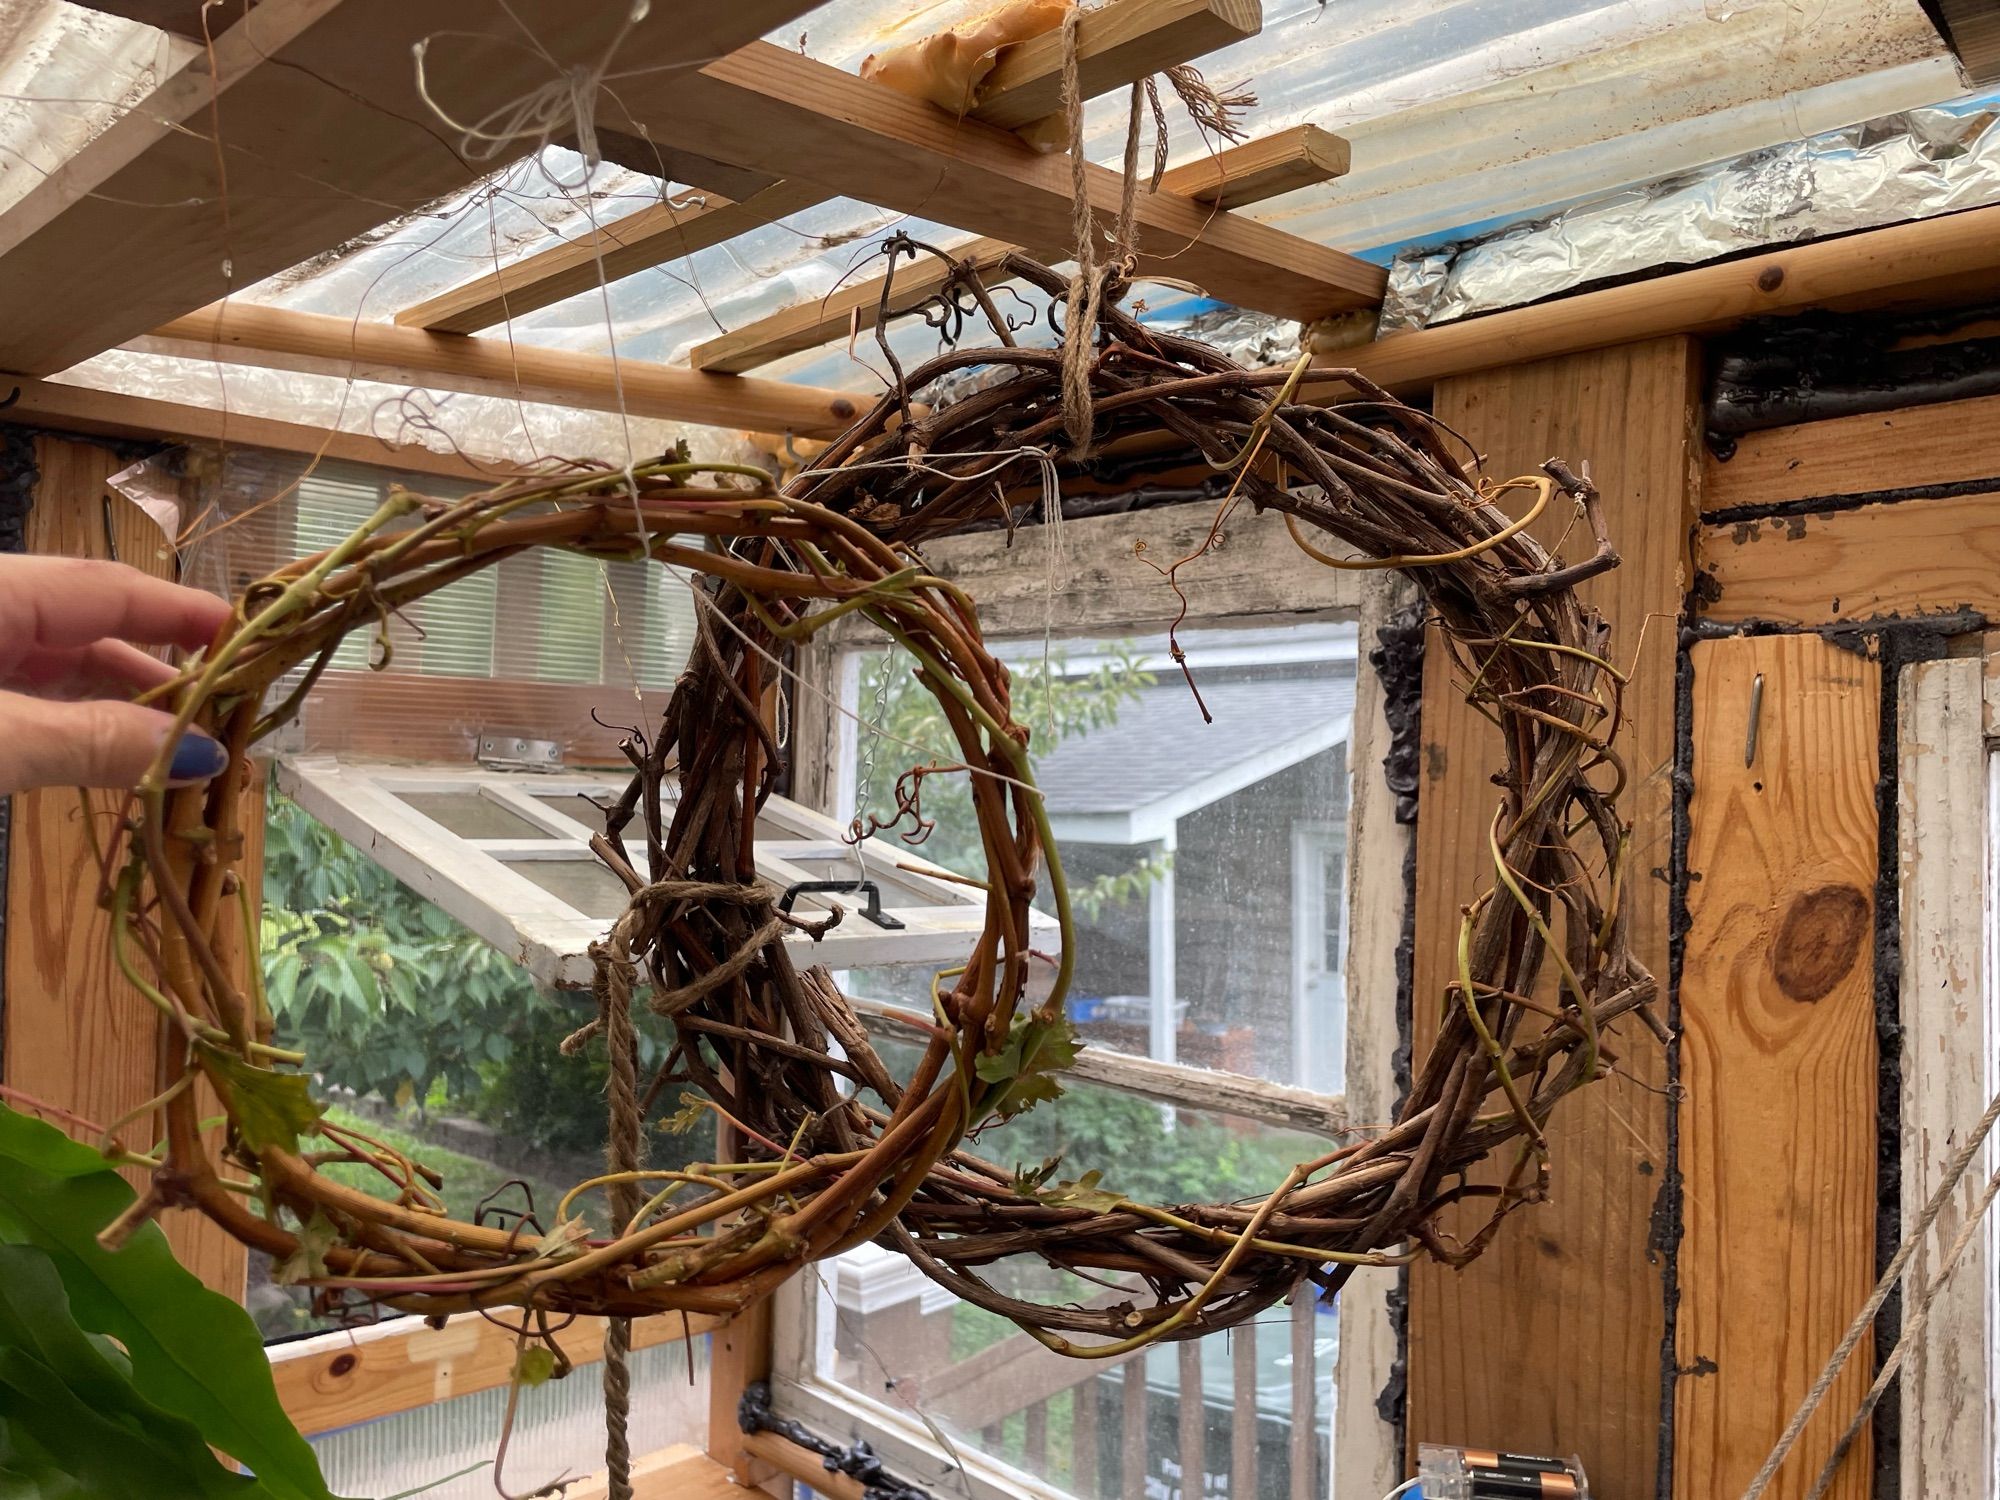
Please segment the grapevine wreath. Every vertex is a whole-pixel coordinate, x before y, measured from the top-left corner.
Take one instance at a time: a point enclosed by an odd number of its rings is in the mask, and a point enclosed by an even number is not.
[[[1561,463],[1499,485],[1480,479],[1448,432],[1351,371],[1314,370],[1315,402],[1297,398],[1303,370],[1245,370],[1206,345],[1148,330],[1116,306],[1115,284],[1076,323],[1093,334],[1066,390],[1063,351],[1018,346],[971,267],[955,266],[935,316],[988,316],[1001,346],[952,350],[899,378],[878,406],[780,489],[757,469],[676,461],[517,480],[447,505],[398,490],[349,539],[249,586],[216,641],[163,692],[168,707],[228,747],[228,771],[204,788],[168,788],[163,754],[137,792],[106,870],[120,964],[157,1010],[174,1080],[160,1100],[169,1128],[148,1191],[107,1240],[168,1206],[192,1205],[329,1299],[436,1313],[515,1306],[535,1317],[743,1309],[807,1263],[870,1241],[893,1245],[957,1295],[1007,1316],[1058,1352],[1105,1356],[1238,1324],[1310,1280],[1332,1290],[1359,1266],[1476,1255],[1509,1211],[1543,1191],[1546,1123],[1558,1099],[1607,1070],[1604,1030],[1655,995],[1629,944],[1628,827],[1618,814],[1621,674],[1607,657],[1609,629],[1575,586],[1616,564],[1595,490]],[[980,1160],[965,1144],[974,1127],[1052,1096],[1071,1043],[1062,1004],[1073,948],[1067,898],[1005,669],[982,641],[975,600],[925,566],[920,543],[960,528],[1050,515],[1056,467],[1079,435],[1092,450],[1208,463],[1231,484],[1213,535],[1237,504],[1278,511],[1301,548],[1330,567],[1397,567],[1419,582],[1472,702],[1499,724],[1505,749],[1488,837],[1466,854],[1491,872],[1457,935],[1456,981],[1415,1011],[1435,1033],[1396,1120],[1294,1169],[1254,1201],[1159,1205],[1119,1197],[1115,1184],[1054,1183]],[[426,1167],[319,1117],[302,1057],[276,1044],[270,1007],[222,958],[258,932],[241,870],[246,752],[291,715],[341,640],[444,586],[535,546],[609,559],[649,558],[697,577],[697,645],[595,848],[630,891],[629,906],[594,950],[596,1017],[565,1047],[609,1049],[610,1169],[531,1224],[450,1219]],[[907,1076],[893,1077],[825,970],[794,967],[794,918],[755,876],[751,830],[784,760],[760,707],[791,647],[852,612],[890,636],[951,726],[961,763],[913,769],[899,784],[895,816],[919,815],[925,776],[968,773],[985,855],[983,930],[959,967],[939,976],[934,1033]],[[726,1123],[735,1160],[648,1170],[640,1142],[670,1082],[691,1084]],[[985,1269],[1018,1254],[1091,1276],[1128,1272],[1130,1295],[1108,1305],[1041,1305],[1006,1295]],[[1550,509],[1574,513],[1591,554],[1566,565],[1528,535],[1528,523]],[[1053,985],[1027,943],[1039,872],[1064,933]],[[1462,1244],[1436,1229],[1441,1209],[1475,1196],[1492,1210]],[[639,1076],[637,1030],[671,1027],[672,1049],[658,1078]],[[194,1079],[213,1084],[229,1118],[219,1151],[204,1139]],[[335,1180],[322,1166],[361,1162],[390,1184],[385,1198]],[[1055,300],[1065,278],[1016,258],[1002,270]],[[1512,1154],[1496,1185],[1472,1185],[1467,1169],[1502,1146]],[[589,1196],[614,1227],[593,1235],[575,1205]],[[626,862],[625,829],[642,827],[647,867]],[[1545,965],[1556,978],[1553,1001],[1535,994]]]

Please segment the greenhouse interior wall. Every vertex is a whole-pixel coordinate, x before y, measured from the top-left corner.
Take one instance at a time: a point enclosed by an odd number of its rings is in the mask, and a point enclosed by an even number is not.
[[[1598,1080],[1555,1110],[1544,1147],[1469,1168],[1419,1243],[1322,1277],[1226,1332],[1074,1360],[872,1235],[736,1313],[665,1313],[631,1325],[631,1494],[975,1500],[1366,1500],[1436,1492],[1428,1449],[1537,1455],[1611,1499],[2000,1497],[2000,1243],[1978,1191],[2000,1160],[1978,1131],[2000,1023],[2000,123],[1976,2],[1742,0],[1101,0],[1131,58],[1096,61],[1074,148],[1117,171],[1145,76],[1190,61],[1247,105],[1250,144],[1339,137],[1343,154],[1268,195],[1207,204],[1191,237],[1242,289],[1208,288],[1142,223],[1133,326],[1292,376],[1273,405],[1401,402],[1501,480],[1567,459],[1601,502],[1618,563],[1576,590],[1608,623],[1621,751],[1587,772],[1623,799],[1617,917],[1659,987],[1657,1034],[1629,1015],[1602,1038]],[[667,6],[504,4],[466,24],[526,76],[463,119],[406,73],[463,18],[444,5],[0,2],[0,397],[0,553],[111,561],[232,600],[415,494],[391,536],[495,486],[625,475],[688,455],[789,484],[909,367],[983,342],[960,301],[875,326],[901,235],[986,265],[1009,345],[1054,351],[1068,319],[995,267],[1006,229],[1069,277],[1068,168],[984,120],[843,92],[872,52],[974,19],[980,2],[690,5],[679,39]],[[979,1131],[968,1147],[1020,1181],[1152,1204],[1258,1205],[1296,1165],[1376,1138],[1399,1121],[1462,982],[1472,918],[1494,886],[1502,738],[1473,701],[1479,672],[1416,574],[1330,566],[1193,447],[1182,458],[1049,452],[1006,520],[923,540],[923,572],[964,593],[1009,683],[1074,916],[1064,1018],[1079,1045],[1060,1097]],[[537,548],[394,607],[270,690],[297,715],[264,743],[236,808],[249,914],[219,959],[301,1053],[326,1124],[436,1168],[442,1214],[531,1236],[618,1227],[574,1186],[608,1170],[607,1064],[569,1039],[599,1014],[587,957],[631,895],[590,841],[716,628],[690,567]],[[621,1494],[605,1454],[607,1352],[624,1320],[490,1308],[425,1318],[355,1295],[178,1207],[158,1217],[178,1262],[255,1322],[276,1394],[334,1495]],[[939,974],[981,929],[988,855],[969,778],[932,780],[909,838],[898,778],[959,756],[947,715],[883,630],[855,610],[788,650],[761,713],[783,761],[744,845],[811,918],[878,887],[889,924],[846,911],[818,955],[890,1072],[903,1077],[940,1033]],[[101,838],[132,815],[125,794],[62,786],[0,796],[0,1080],[7,1103],[94,1145],[104,1121],[147,1120],[172,1069],[116,943]],[[1085,1311],[1125,1305],[1146,1277],[1018,1255],[987,1268],[1006,1297]],[[691,1094],[648,1100],[647,1168],[695,1172],[743,1144]],[[1359,291],[1315,318],[1256,305],[1291,251],[1335,254]],[[323,129],[333,93],[385,123],[308,171],[285,110]],[[1170,175],[1242,146],[1206,138],[1168,94],[1158,147]],[[1581,507],[1552,506],[1520,530],[1569,562],[1590,552]],[[720,120],[661,80],[739,70]],[[1888,1273],[1907,1275],[1841,1362],[1826,1364]],[[970,352],[937,410],[997,388]],[[435,326],[454,297],[501,307],[479,330]],[[637,1043],[646,1078],[686,1039],[664,1023]],[[1057,887],[1042,876],[1033,939],[1056,948]],[[667,245],[626,274],[620,220]],[[227,1103],[201,1082],[205,1139],[224,1142]],[[524,1351],[546,1335],[558,1378],[524,1378]],[[1564,1015],[1557,964],[1523,1006]],[[1797,1442],[1768,1492],[1757,1476],[1791,1422]],[[1530,1168],[1547,1177],[1487,1227]],[[431,81],[474,91],[462,58]]]

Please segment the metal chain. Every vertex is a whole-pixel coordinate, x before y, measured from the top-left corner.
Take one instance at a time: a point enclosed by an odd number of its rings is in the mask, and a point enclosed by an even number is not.
[[[858,760],[854,792],[856,824],[868,810],[863,804],[870,794],[877,753],[887,712],[893,663],[885,652],[879,664],[879,675],[873,702],[868,717],[859,727],[857,751]],[[857,880],[866,880],[867,873],[862,839],[855,839],[853,846],[855,852]]]

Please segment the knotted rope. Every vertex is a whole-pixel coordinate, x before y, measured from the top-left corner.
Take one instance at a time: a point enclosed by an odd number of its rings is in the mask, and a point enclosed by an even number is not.
[[[643,1199],[633,1175],[641,1169],[643,1152],[643,1115],[637,1081],[637,1040],[631,1012],[637,966],[632,956],[632,945],[649,911],[636,894],[606,940],[589,946],[594,968],[593,990],[599,1006],[598,1023],[606,1039],[609,1064],[607,1089],[608,1121],[606,1156],[608,1170],[621,1179],[610,1184],[606,1193],[618,1233],[638,1214]],[[633,1500],[629,1443],[631,1319],[615,1315],[608,1319],[603,1361],[603,1384],[606,1424],[607,1500]]]
[[[776,910],[777,894],[763,885],[698,880],[660,880],[637,887],[606,939],[589,946],[598,1016],[559,1044],[563,1055],[576,1055],[597,1033],[605,1036],[608,1058],[606,1168],[619,1179],[606,1189],[617,1232],[623,1232],[638,1214],[644,1198],[634,1177],[643,1167],[643,1107],[637,1084],[637,1038],[631,1014],[638,967],[633,950],[644,947],[663,908],[677,902],[729,902],[770,913],[728,959],[686,984],[651,995],[648,1004],[653,1013],[671,1018],[717,989],[738,979],[790,927],[819,936],[844,915],[838,904],[819,922],[801,921]],[[611,1316],[608,1320],[602,1368],[606,1423],[607,1500],[632,1500],[629,1439],[631,1319]]]
[[[1088,164],[1084,153],[1083,96],[1080,82],[1078,33],[1083,11],[1072,5],[1063,19],[1061,88],[1070,155],[1076,269],[1068,286],[1062,354],[1063,421],[1071,442],[1070,457],[1082,458],[1090,447],[1093,423],[1091,355],[1102,307],[1131,276],[1135,265],[1134,246],[1142,104],[1150,109],[1155,129],[1155,149],[1149,191],[1156,190],[1167,164],[1168,132],[1156,82],[1150,76],[1131,85],[1119,209],[1107,258],[1100,264],[1094,210],[1089,197]],[[1248,92],[1222,94],[1208,85],[1195,67],[1182,63],[1165,71],[1169,82],[1201,132],[1237,141],[1245,134],[1233,112],[1256,101]]]

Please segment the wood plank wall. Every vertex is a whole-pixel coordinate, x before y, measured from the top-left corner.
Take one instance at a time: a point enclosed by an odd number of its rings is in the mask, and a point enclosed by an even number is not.
[[[1808,634],[1708,640],[1692,647],[1694,737],[1685,958],[1681,986],[1681,1161],[1686,1179],[1677,1332],[1675,1500],[1740,1494],[1757,1471],[1875,1281],[1877,1054],[1872,963],[1879,824],[1876,796],[1881,669],[1876,661]],[[1866,1344],[1847,1365],[1769,1493],[1773,1500],[1802,1500],[1873,1374]],[[1867,1429],[1828,1492],[1832,1500],[1864,1500],[1871,1488]]]
[[[155,1012],[119,975],[109,949],[109,918],[97,905],[99,880],[76,791],[54,787],[13,797],[5,924],[3,1077],[12,1087],[96,1121],[110,1121],[155,1093]],[[157,527],[130,502],[114,494],[105,510],[106,479],[128,462],[102,446],[44,436],[34,439],[39,478],[27,527],[28,551],[102,558],[114,548],[119,559],[164,577],[173,567]],[[180,1260],[212,1287],[238,1298],[243,1293],[247,1255],[241,1246],[190,1212],[168,1215],[162,1222]],[[251,789],[254,813],[243,820],[252,841],[246,868],[261,871],[262,784]],[[116,797],[94,793],[89,804],[102,829],[116,814]]]
[[[1411,1271],[1409,1358],[1409,1439],[1582,1455],[1596,1494],[1627,1500],[1655,1493],[1661,1414],[1662,1277],[1648,1234],[1666,1163],[1665,1054],[1646,1031],[1632,1024],[1617,1037],[1618,1075],[1563,1103],[1553,1120],[1551,1201],[1518,1214],[1482,1257],[1461,1273],[1421,1263]],[[1446,381],[1435,391],[1436,414],[1486,452],[1495,479],[1531,471],[1552,454],[1589,467],[1604,496],[1623,566],[1585,590],[1615,620],[1617,657],[1630,665],[1643,634],[1622,746],[1635,783],[1626,808],[1636,822],[1635,940],[1642,961],[1666,976],[1669,888],[1653,871],[1669,864],[1670,768],[1673,753],[1675,619],[1689,582],[1688,550],[1698,488],[1697,406],[1698,346],[1678,336]],[[1495,794],[1488,779],[1502,761],[1496,734],[1452,685],[1443,650],[1428,651],[1422,722],[1425,767],[1417,845],[1415,1008],[1419,1046],[1450,975],[1459,908],[1476,894],[1480,867],[1464,854],[1482,841]],[[1543,518],[1558,530],[1568,516]]]

